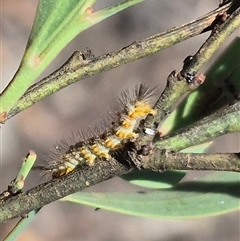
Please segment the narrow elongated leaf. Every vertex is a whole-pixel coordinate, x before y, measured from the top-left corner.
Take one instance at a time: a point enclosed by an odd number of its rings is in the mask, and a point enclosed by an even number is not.
[[[36,209],[38,210],[34,210],[29,213],[28,212],[27,218],[22,218],[16,225],[9,233],[5,238],[4,241],[12,241],[17,240],[17,239],[21,234],[24,230],[25,231],[28,226],[34,219],[40,210],[41,209]]]
[[[113,211],[137,216],[150,217],[165,219],[180,219],[199,218],[209,216],[217,215],[236,210],[239,210],[240,186],[240,174],[236,173],[222,172],[214,172],[199,178],[197,177],[192,181],[181,183],[176,187],[167,189],[161,189],[147,192],[129,193],[88,193],[84,192],[73,194],[61,200],[74,202]]]

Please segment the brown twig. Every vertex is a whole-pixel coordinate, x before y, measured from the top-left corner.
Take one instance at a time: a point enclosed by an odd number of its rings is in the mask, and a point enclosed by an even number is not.
[[[31,190],[15,195],[11,195],[7,196],[5,193],[0,196],[0,222],[2,222],[23,215],[66,196],[79,191],[113,177],[128,173],[132,168],[125,166],[115,159],[110,161],[98,160],[93,167],[86,167],[82,169],[78,169],[74,172],[43,184],[33,188]],[[126,156],[129,162],[134,163],[137,159],[141,158],[141,168],[149,169],[158,171],[161,170],[209,170],[240,171],[240,157],[236,154],[214,154],[210,155],[204,154],[195,154],[177,153],[164,150],[155,150],[154,154],[142,157],[132,157]]]
[[[92,186],[103,181],[119,175],[125,174],[131,170],[131,168],[124,166],[114,159],[110,161],[106,161],[100,160],[92,167],[87,167],[83,168],[57,179],[52,180],[48,182],[37,186],[26,192],[20,193],[16,195],[11,195],[7,192],[2,193],[0,196],[0,222],[6,221],[6,220],[21,216],[28,213],[33,210],[40,208],[52,202],[71,194],[82,190],[90,186]]]
[[[226,39],[240,24],[240,2],[235,1],[233,4],[234,8],[230,8],[225,13],[224,11],[222,15],[218,15],[218,18],[216,18],[212,33],[202,46],[200,48],[197,52],[188,63],[188,64],[184,66],[180,74],[184,77],[189,74],[194,76],[197,71],[206,63],[213,54],[220,46]]]
[[[237,154],[232,153],[226,154],[202,154],[188,153],[190,154],[182,153],[178,153],[166,150],[154,149],[153,154],[143,158],[141,164],[144,169],[149,169],[157,171],[172,170],[180,169],[183,170],[208,170],[227,171],[240,172],[240,160],[239,153]]]

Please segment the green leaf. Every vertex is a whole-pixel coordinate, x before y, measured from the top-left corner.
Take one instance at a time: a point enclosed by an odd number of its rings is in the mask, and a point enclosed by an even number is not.
[[[205,177],[197,177],[192,181],[181,183],[176,187],[167,189],[161,189],[147,192],[129,193],[88,193],[84,192],[73,194],[61,200],[68,201],[100,208],[117,212],[138,216],[166,219],[181,219],[198,218],[223,214],[235,210],[239,210],[240,184],[240,174],[227,172],[216,172],[203,176]]]
[[[46,68],[66,45],[75,37],[80,33],[85,30],[120,11],[145,0],[132,0],[124,1],[120,3],[95,12],[92,7],[96,0],[57,0],[59,1],[51,0],[40,0],[39,3],[34,23],[27,46],[27,47],[19,68],[12,81],[4,91],[0,99],[1,104],[0,114],[3,113],[1,118],[4,120],[5,113],[9,111],[17,101],[24,93],[30,85]]]
[[[145,170],[137,171],[137,170],[130,173],[121,176],[121,178],[125,180],[130,182],[132,184],[137,185],[142,187],[153,188],[169,188],[174,186],[178,184],[182,178],[186,175],[186,171],[166,171],[162,173],[150,171],[151,170]]]
[[[4,241],[15,241],[20,236],[23,231],[25,231],[29,224],[31,224],[34,219],[40,210],[42,208],[39,208],[39,209],[31,211],[31,212],[27,214],[27,218],[21,218],[21,219],[16,225],[9,233],[5,238]]]
[[[229,90],[234,86],[236,91],[240,92],[240,83],[239,79],[240,73],[240,63],[239,59],[240,53],[240,39],[238,36],[226,49],[222,54],[214,63],[206,73],[206,79],[204,84],[187,96],[169,116],[163,123],[158,130],[164,135],[174,132],[176,130],[186,126],[193,123],[215,111],[228,103],[232,99],[227,99],[226,96],[230,96]]]

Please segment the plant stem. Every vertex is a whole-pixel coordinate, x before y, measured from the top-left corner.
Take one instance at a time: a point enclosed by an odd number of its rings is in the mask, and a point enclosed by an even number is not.
[[[153,154],[145,157],[141,160],[142,168],[147,169],[156,170],[154,171],[175,170],[208,170],[229,171],[240,172],[240,158],[239,153],[237,154],[232,153],[228,154],[204,154],[188,153],[190,154],[173,152],[166,150],[162,150],[156,149],[158,150],[154,150]]]
[[[123,165],[114,159],[110,161],[98,160],[94,166],[80,169],[59,178],[37,186],[26,192],[15,195],[11,195],[7,196],[6,193],[1,194],[0,199],[0,222],[15,218],[27,213],[73,193],[83,190],[87,187],[92,186],[105,180],[128,173],[133,169]],[[155,154],[141,158],[142,163],[141,167],[152,170],[213,170],[240,171],[240,158],[235,154],[215,154],[209,156],[205,154],[197,154],[175,153],[162,150],[155,150]],[[132,158],[128,160],[133,163],[135,162]],[[125,158],[130,158],[129,156]]]
[[[234,104],[230,106],[225,107],[222,109],[211,115],[206,117],[198,122],[194,123],[191,127],[184,128],[179,131],[174,132],[174,134],[165,137],[160,140],[161,133],[155,137],[155,147],[159,149],[170,149],[176,151],[184,149],[188,147],[200,144],[213,139],[219,136],[230,133],[239,132],[240,130],[240,100]]]
[[[42,207],[45,205],[64,197],[71,194],[82,190],[90,186],[92,186],[103,181],[119,175],[125,174],[131,170],[113,159],[110,161],[99,160],[93,167],[85,167],[85,169],[79,169],[67,175],[61,177],[39,185],[26,192],[15,195],[8,195],[7,191],[0,195],[0,222],[20,216]]]
[[[222,16],[218,16],[223,19],[226,14],[226,20],[220,20],[224,22],[220,25],[216,25],[214,31],[201,47],[198,51],[193,57],[191,61],[181,72],[183,76],[187,73],[193,74],[197,72],[209,59],[213,54],[227,38],[230,34],[240,26],[240,4],[239,2],[235,5],[236,9],[229,17],[228,15],[228,11],[226,11]]]

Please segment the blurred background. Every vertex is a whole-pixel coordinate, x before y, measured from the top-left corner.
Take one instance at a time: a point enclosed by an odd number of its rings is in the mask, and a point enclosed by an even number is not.
[[[195,53],[207,37],[208,33],[191,39],[143,59],[81,81],[66,88],[36,104],[8,121],[2,126],[1,133],[0,191],[5,190],[10,181],[15,177],[22,159],[29,150],[35,150],[38,156],[38,161],[44,160],[49,152],[59,140],[70,137],[75,131],[83,130],[106,115],[111,108],[111,103],[117,100],[119,95],[123,89],[130,88],[143,81],[151,86],[159,85],[159,95],[168,75],[174,69],[180,71],[184,57]],[[77,240],[94,241],[98,240],[106,241],[145,240],[154,241],[158,240],[171,241],[226,241],[238,241],[240,236],[239,232],[240,222],[239,212],[232,213],[216,217],[185,221],[174,221],[135,217],[102,210],[96,211],[91,207],[84,206],[63,202],[54,202],[44,207],[18,240],[47,240],[72,241]],[[190,21],[212,10],[218,6],[219,0],[210,1],[204,0],[166,1],[149,0],[130,8],[98,24],[84,32],[69,44],[41,77],[46,76],[64,63],[75,50],[82,50],[88,46],[96,56],[101,55],[121,48],[137,40],[141,40],[149,36]],[[33,0],[1,0],[1,92],[13,76],[18,67],[29,36],[37,5],[37,1]],[[218,138],[214,143],[210,151],[215,152],[232,152],[240,150],[240,138],[239,134]],[[127,192],[137,190],[134,186],[118,178],[115,178],[90,188],[88,191],[102,191]],[[15,219],[4,224],[0,224],[0,239],[2,240],[18,221]],[[25,187],[26,189],[38,184],[41,180],[37,172],[30,174]],[[239,29],[229,39],[209,62],[202,71],[208,68],[214,60],[235,36],[239,36]],[[99,9],[118,2],[117,0],[99,0],[93,9]]]

